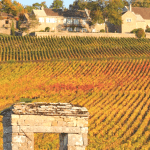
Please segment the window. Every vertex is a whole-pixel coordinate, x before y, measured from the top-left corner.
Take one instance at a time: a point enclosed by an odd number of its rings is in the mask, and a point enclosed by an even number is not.
[[[74,19],[74,24],[79,24],[79,19]]]
[[[71,24],[72,22],[72,20],[71,19],[67,19],[67,24]]]
[[[42,22],[40,23],[44,22],[44,18],[39,18],[39,22]]]
[[[55,18],[50,18],[50,23],[57,23],[57,19]]]
[[[68,31],[73,31],[71,27],[70,28],[69,26]]]
[[[66,18],[64,18],[63,23],[66,23]]]
[[[82,23],[83,23],[84,26],[86,23],[86,21],[84,19]]]
[[[128,19],[125,21],[130,22],[131,22],[131,19]]]
[[[48,18],[46,18],[46,23],[50,23],[50,19]]]
[[[9,24],[9,20],[7,20],[6,19],[5,24]]]

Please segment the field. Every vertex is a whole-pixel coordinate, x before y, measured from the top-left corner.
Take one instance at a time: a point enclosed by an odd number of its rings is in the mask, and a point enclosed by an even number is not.
[[[8,107],[12,104],[17,101],[28,99],[32,99],[32,102],[42,101],[49,102],[66,102],[83,106],[87,108],[90,114],[89,123],[89,131],[88,135],[89,143],[87,150],[124,150],[129,149],[134,150],[150,150],[150,58],[150,40],[146,39],[114,38],[85,38],[81,37],[67,38],[51,38],[7,37],[5,38],[0,38],[0,94],[0,111]],[[43,150],[58,149],[59,144],[58,135],[52,134],[35,134],[35,150]],[[2,123],[0,122],[0,150],[3,143],[2,138],[3,134]],[[3,119],[1,115],[0,121]]]

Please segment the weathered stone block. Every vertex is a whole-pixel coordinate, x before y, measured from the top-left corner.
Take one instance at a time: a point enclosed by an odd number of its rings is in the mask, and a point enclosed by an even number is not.
[[[82,127],[87,127],[88,125],[88,121],[84,120],[83,121],[81,117],[80,119],[77,119],[77,126]]]
[[[57,124],[59,126],[66,126],[66,122],[64,121],[58,121]]]
[[[18,147],[19,143],[15,143],[11,142],[12,150],[18,150]]]
[[[27,142],[23,143],[19,143],[18,146],[18,150],[28,150],[27,147]]]
[[[87,135],[88,131],[88,127],[81,127],[81,133],[86,133]]]
[[[83,146],[68,146],[68,149],[66,150],[85,150],[85,147]]]
[[[86,146],[88,145],[88,135],[85,133],[82,134],[83,141],[83,145]]]
[[[62,133],[80,133],[81,131],[80,132],[80,127],[63,127]]]
[[[34,150],[34,141],[28,141],[27,144],[27,150]]]
[[[59,121],[63,121],[63,118],[60,116],[54,116],[55,120]]]
[[[11,115],[11,119],[19,119],[20,117],[20,115],[12,114]]]
[[[82,134],[68,134],[68,145],[71,146],[75,146],[77,145],[80,146],[78,145],[83,146],[83,141]]]
[[[58,126],[58,125],[57,121],[52,121],[51,127],[52,126]]]
[[[68,127],[74,127],[75,125],[75,123],[73,122],[67,122],[66,125]]]
[[[18,136],[12,136],[12,142],[15,143],[16,142],[21,143],[25,143],[26,141],[26,136],[16,135]]]

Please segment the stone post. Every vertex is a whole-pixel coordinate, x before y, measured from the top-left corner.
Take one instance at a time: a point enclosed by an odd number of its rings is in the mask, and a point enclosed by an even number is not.
[[[87,136],[88,132],[88,118],[89,114],[86,108],[77,106],[74,106],[68,103],[16,103],[9,108],[5,110],[0,114],[3,115],[3,149],[6,150],[34,150],[34,133],[59,133],[60,146],[59,150],[85,150],[85,148],[88,144],[88,140]]]

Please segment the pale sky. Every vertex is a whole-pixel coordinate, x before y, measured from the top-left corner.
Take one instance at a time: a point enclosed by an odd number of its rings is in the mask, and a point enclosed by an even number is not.
[[[20,3],[24,6],[28,5],[32,6],[31,5],[37,2],[40,3],[44,1],[45,1],[47,6],[49,7],[53,2],[53,0],[15,0]],[[64,7],[69,8],[69,5],[72,4],[73,4],[74,0],[63,0],[63,3]]]

